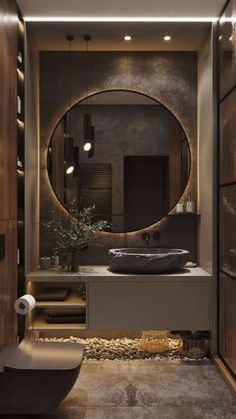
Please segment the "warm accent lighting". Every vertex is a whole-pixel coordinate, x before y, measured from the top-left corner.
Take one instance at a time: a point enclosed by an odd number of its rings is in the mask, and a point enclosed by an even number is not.
[[[130,35],[125,35],[124,38],[125,41],[131,41],[132,40],[132,36]]]
[[[163,40],[169,42],[167,41],[171,41],[172,37],[171,35],[165,35],[163,38]]]
[[[87,152],[91,150],[92,144],[91,146],[91,142],[86,142],[83,147],[85,152],[86,150]]]
[[[233,41],[233,37],[232,34],[229,38],[229,41],[232,42]]]
[[[18,118],[17,117],[17,122],[19,126],[19,127],[24,128],[24,122]]]
[[[23,23],[19,18],[18,23],[19,27],[22,32],[24,32],[24,24]]]
[[[217,22],[219,18],[215,17],[88,17],[79,17],[47,16],[25,16],[24,19],[27,22],[151,22],[149,23],[156,22]]]
[[[74,170],[74,166],[69,166],[66,170],[66,174],[68,174],[68,175],[73,173]]]
[[[18,173],[22,173],[24,171],[23,167],[23,163],[22,162],[19,158],[18,156],[17,158],[17,171]]]
[[[24,78],[24,73],[18,68],[17,67],[17,72],[19,76],[23,81]]]

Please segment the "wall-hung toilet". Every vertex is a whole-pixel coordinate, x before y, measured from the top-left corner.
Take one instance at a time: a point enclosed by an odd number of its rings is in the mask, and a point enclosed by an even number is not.
[[[7,347],[2,351],[0,361],[1,365],[0,376],[0,414],[41,414],[50,412],[58,406],[70,391],[74,384],[79,374],[82,363],[83,355],[83,347],[78,344],[58,342],[59,343],[52,343],[38,342],[23,340],[18,346],[12,347]]]

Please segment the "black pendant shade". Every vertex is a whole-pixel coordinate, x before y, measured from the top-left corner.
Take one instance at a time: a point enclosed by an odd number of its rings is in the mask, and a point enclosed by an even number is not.
[[[92,98],[90,95],[90,112],[85,113],[84,116],[84,151],[88,151],[88,157],[92,157],[94,154],[94,140],[95,142],[94,128],[92,125]],[[89,64],[87,59],[87,72],[86,76],[87,88],[87,99],[89,95],[89,93],[88,95],[89,89]],[[83,38],[86,43],[86,47],[87,55],[88,53],[88,45],[91,40],[91,35],[87,34],[83,36]]]
[[[65,161],[65,166],[66,174],[70,174],[73,173],[74,169],[74,138],[70,136],[66,136],[68,137],[65,137],[65,143],[64,141],[65,147],[64,151]]]
[[[92,136],[91,116],[91,114],[89,113],[85,113],[84,116],[84,144],[91,142]]]
[[[74,170],[73,175],[74,177],[78,176],[79,172],[79,146],[75,146],[74,149]]]
[[[95,130],[93,126],[91,128],[91,148],[88,153],[88,157],[90,158],[93,157],[95,149]]]

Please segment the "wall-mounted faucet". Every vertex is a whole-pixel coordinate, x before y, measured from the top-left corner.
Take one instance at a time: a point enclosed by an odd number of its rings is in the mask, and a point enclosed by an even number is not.
[[[150,239],[150,234],[148,232],[144,232],[141,237],[143,241],[145,241],[146,246],[148,246]]]
[[[152,238],[156,241],[160,240],[161,236],[160,232],[158,231],[154,231],[152,235]]]
[[[148,246],[151,238],[151,236],[146,230],[142,235],[141,237],[143,241],[145,241],[146,246]],[[152,234],[152,239],[156,241],[160,240],[161,236],[160,232],[158,231],[154,231]]]

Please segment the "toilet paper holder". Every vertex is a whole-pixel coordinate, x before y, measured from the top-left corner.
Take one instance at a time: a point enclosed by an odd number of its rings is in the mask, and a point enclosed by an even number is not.
[[[14,304],[14,307],[17,314],[18,320],[18,337],[20,343],[25,337],[25,316],[29,314],[32,311],[36,304],[36,301],[34,297],[30,294],[26,294],[17,299]],[[34,319],[32,315],[32,323],[31,332],[33,336],[34,334]]]

